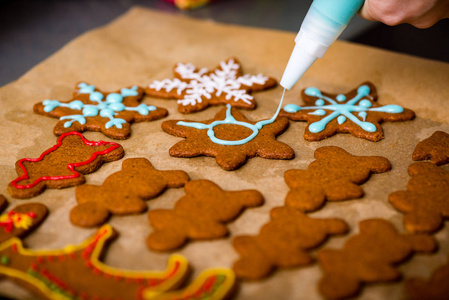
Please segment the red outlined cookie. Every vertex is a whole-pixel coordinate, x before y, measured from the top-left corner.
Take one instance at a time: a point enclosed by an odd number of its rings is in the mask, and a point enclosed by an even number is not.
[[[320,281],[319,288],[321,294],[330,299],[340,299],[357,295],[364,284],[373,283],[389,282],[399,279],[401,274],[395,266],[404,261],[415,252],[428,253],[436,250],[437,244],[433,237],[426,235],[421,235],[401,234],[397,230],[390,222],[382,219],[370,219],[361,221],[359,225],[360,232],[356,235],[349,238],[346,242],[344,248],[340,250],[334,249],[323,249],[318,252],[318,260],[324,275]]]
[[[168,291],[179,286],[188,275],[188,264],[185,258],[179,255],[172,255],[169,259],[167,269],[163,271],[135,271],[118,269],[106,265],[99,260],[107,243],[114,237],[115,232],[110,225],[104,225],[94,235],[79,245],[71,245],[59,250],[35,250],[25,249],[19,239],[13,238],[0,245],[0,274],[4,275],[23,285],[23,287],[47,299],[187,299],[198,299],[192,296],[197,295],[211,299],[223,299],[232,288],[234,281],[234,274],[229,269],[211,269],[201,273],[190,286],[181,291]]]
[[[363,197],[363,189],[359,186],[367,181],[371,174],[383,173],[391,170],[391,163],[385,158],[377,156],[355,156],[350,154],[341,148],[334,146],[320,147],[315,151],[314,156],[316,160],[311,163],[307,170],[298,170],[294,169],[286,171],[284,174],[285,181],[291,189],[287,195],[285,202],[286,206],[292,207],[304,212],[308,212],[316,210],[323,206],[326,201],[340,201],[359,198]]]
[[[263,76],[262,74],[254,75],[243,75],[239,61],[235,58],[229,58],[228,60],[220,62],[219,66],[210,71],[206,68],[198,69],[193,64],[189,64],[178,63],[174,68],[175,79],[165,79],[161,81],[155,81],[148,86],[145,90],[146,94],[155,97],[170,99],[178,99],[178,110],[182,113],[191,113],[203,110],[212,105],[218,105],[229,104],[234,107],[245,109],[255,109],[256,103],[254,99],[250,94],[253,92],[265,90],[277,86],[276,80],[270,77]]]
[[[429,160],[433,163],[437,165],[443,165],[449,162],[449,134],[445,132],[441,131],[436,131],[428,138],[418,143],[413,153],[412,158],[415,161]]]
[[[419,232],[432,233],[438,230],[442,227],[444,220],[449,218],[449,173],[441,168],[429,162],[415,163],[409,166],[408,171],[412,177],[408,182],[406,191],[397,191],[389,195],[389,201],[395,208],[405,214],[403,220],[404,225],[407,230],[414,233]]]
[[[380,124],[384,122],[391,122],[412,120],[415,116],[414,112],[396,105],[390,105],[382,106],[377,101],[377,92],[375,86],[369,82],[365,82],[355,89],[345,94],[331,94],[322,92],[316,88],[311,87],[302,91],[302,95],[305,105],[301,106],[294,104],[289,104],[284,107],[280,114],[294,121],[306,121],[308,124],[305,130],[304,138],[309,141],[318,141],[332,136],[338,133],[350,133],[354,136],[366,139],[372,141],[378,141],[384,138],[383,130]]]
[[[256,130],[248,128],[264,121],[254,122],[250,121],[238,110],[230,107],[226,107],[219,111],[213,119],[197,122],[186,120],[171,120],[162,122],[162,129],[166,132],[172,135],[185,138],[185,140],[179,142],[170,148],[169,152],[171,156],[188,158],[200,156],[206,156],[215,157],[218,164],[224,169],[229,171],[237,169],[246,163],[247,159],[257,156],[270,159],[291,159],[295,157],[294,151],[291,147],[284,143],[276,141],[276,137],[284,132],[288,127],[289,123],[286,118],[278,118],[271,123],[262,126],[255,132]],[[253,139],[242,144],[234,145],[226,145],[214,142],[209,135],[210,130],[213,130],[214,136],[219,139],[226,141],[239,141],[247,138],[255,133],[257,135]],[[246,126],[238,125],[223,121],[223,120],[232,118],[236,122],[244,123]],[[222,124],[216,125],[211,124],[215,122],[218,121]]]
[[[46,188],[59,189],[79,185],[85,182],[84,174],[92,173],[99,168],[104,163],[120,159],[125,155],[122,146],[116,143],[100,141],[98,142],[86,140],[79,132],[71,132],[63,134],[59,137],[56,145],[42,153],[39,158],[24,158],[16,162],[16,170],[19,177],[12,181],[8,186],[8,190],[12,197],[25,199],[40,195]]]
[[[54,128],[54,135],[60,135],[72,131],[84,132],[85,131],[99,131],[111,138],[118,139],[127,139],[130,135],[130,130],[131,123],[144,122],[160,119],[166,116],[168,112],[166,109],[140,103],[143,97],[143,89],[139,87],[135,86],[128,88],[123,88],[115,92],[102,92],[93,85],[82,82],[76,85],[72,100],[67,101],[47,100],[34,105],[34,112],[43,115],[60,119]]]
[[[288,207],[276,207],[270,211],[271,221],[264,225],[257,236],[237,236],[233,241],[233,245],[236,251],[240,254],[240,258],[233,264],[233,269],[239,278],[248,279],[260,279],[266,277],[276,268],[284,268],[301,266],[311,264],[314,259],[308,252],[325,242],[330,235],[345,234],[348,230],[348,226],[342,219],[319,219],[311,218],[299,211]]]
[[[120,215],[136,214],[146,211],[147,207],[144,201],[157,197],[168,188],[176,188],[184,186],[188,182],[189,178],[187,173],[179,170],[161,171],[155,169],[147,158],[131,158],[123,161],[121,170],[107,177],[103,184],[99,186],[86,184],[76,188],[76,197],[78,205],[71,210],[70,215],[70,219],[73,224],[84,227],[91,227],[101,225],[105,222],[111,214]]]
[[[225,224],[236,218],[245,208],[250,207],[259,206],[263,204],[263,197],[260,192],[253,190],[225,191],[213,182],[206,180],[194,180],[185,184],[185,189],[186,195],[179,199],[172,210],[163,209],[151,210],[148,215],[153,231],[147,239],[147,244],[150,249],[158,251],[166,251],[175,249],[182,246],[189,240],[193,240],[214,239],[223,237],[228,234],[228,230]]]
[[[449,297],[449,286],[448,282],[449,276],[449,263],[445,264],[434,271],[428,280],[421,278],[411,278],[406,280],[404,285],[406,293],[410,299],[415,300],[447,300]]]
[[[40,225],[47,215],[48,211],[47,207],[45,205],[38,203],[28,203],[19,205],[7,212],[3,212],[0,216],[0,243],[1,243],[13,237],[23,237]],[[4,210],[8,204],[6,198],[2,195],[0,195],[0,213]]]

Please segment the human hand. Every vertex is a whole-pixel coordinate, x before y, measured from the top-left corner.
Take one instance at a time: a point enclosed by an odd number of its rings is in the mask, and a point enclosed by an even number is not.
[[[430,27],[440,20],[445,18],[449,18],[449,0],[366,0],[364,5],[359,13],[361,17],[373,21],[379,21],[388,25],[392,26],[404,23],[409,23],[418,28],[426,28]]]

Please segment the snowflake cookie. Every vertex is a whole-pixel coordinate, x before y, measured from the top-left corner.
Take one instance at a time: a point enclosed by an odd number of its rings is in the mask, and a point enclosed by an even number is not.
[[[111,138],[118,139],[127,139],[130,135],[130,124],[134,122],[139,122],[150,121],[160,119],[167,115],[166,109],[140,103],[143,97],[143,89],[139,87],[135,86],[128,88],[123,88],[118,91],[110,93],[102,92],[93,85],[82,82],[77,84],[71,100],[65,101],[51,100],[47,100],[34,105],[34,112],[43,115],[60,119],[54,128],[55,135],[60,135],[67,132],[74,131],[82,132],[87,131],[99,131]]]
[[[386,122],[405,121],[414,119],[415,115],[413,111],[401,107],[397,105],[389,105],[383,106],[377,103],[377,94],[375,86],[369,82],[365,82],[355,89],[345,94],[329,94],[312,87],[303,90],[302,95],[305,105],[301,106],[294,104],[289,104],[285,106],[280,115],[295,121],[306,121],[308,124],[304,134],[304,138],[309,141],[318,141],[334,135],[338,133],[350,133],[354,136],[364,138],[371,141],[378,141],[384,138],[383,131],[379,123]]]
[[[284,143],[276,140],[276,136],[282,134],[288,127],[289,123],[287,119],[283,117],[255,122],[249,121],[239,110],[232,108],[228,103],[227,107],[218,112],[213,119],[197,122],[186,120],[171,120],[162,122],[162,129],[169,134],[180,137],[186,138],[186,140],[181,141],[170,148],[169,152],[171,156],[180,157],[187,157],[208,156],[215,157],[218,164],[224,169],[229,171],[237,169],[246,163],[247,159],[257,156],[270,159],[291,159],[295,157],[294,151],[291,147]]]
[[[178,110],[182,113],[191,113],[203,110],[212,105],[229,104],[235,107],[245,109],[255,109],[256,105],[254,98],[250,95],[252,92],[265,90],[276,86],[276,80],[261,74],[255,75],[242,74],[240,63],[236,58],[229,58],[228,60],[220,62],[220,65],[210,72],[207,68],[198,69],[191,63],[184,64],[179,62],[174,68],[175,79],[165,79],[161,81],[155,81],[148,86],[145,90],[146,94],[156,97],[171,99],[178,99]]]

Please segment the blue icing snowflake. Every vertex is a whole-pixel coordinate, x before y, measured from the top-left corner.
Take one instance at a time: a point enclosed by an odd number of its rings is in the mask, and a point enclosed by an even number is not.
[[[326,96],[322,95],[321,91],[314,87],[310,87],[305,90],[306,95],[319,98],[315,102],[315,106],[304,106],[302,107],[295,104],[289,104],[284,107],[284,111],[291,113],[295,113],[301,110],[310,110],[315,109],[315,111],[308,113],[314,115],[325,116],[322,120],[309,124],[309,132],[316,133],[323,131],[329,122],[337,118],[338,124],[343,124],[349,119],[367,132],[374,132],[377,130],[375,124],[368,122],[366,122],[367,112],[372,111],[376,111],[390,113],[402,113],[404,110],[400,105],[389,105],[372,108],[372,102],[362,98],[369,96],[370,92],[370,88],[366,85],[363,85],[358,88],[356,96],[345,103],[339,103],[347,100],[345,95],[341,94],[337,95],[336,101]],[[358,113],[358,118],[353,114]],[[328,111],[332,112],[326,116]]]
[[[62,120],[69,120],[64,123],[64,127],[68,128],[72,126],[73,122],[77,122],[83,125],[86,123],[86,117],[94,117],[99,115],[110,120],[104,125],[106,129],[114,126],[121,129],[123,124],[127,122],[124,119],[116,118],[117,112],[125,111],[135,111],[142,115],[148,115],[150,111],[156,110],[156,106],[148,106],[144,104],[141,104],[136,107],[131,107],[125,106],[122,102],[125,97],[138,95],[137,86],[134,86],[129,89],[127,88],[122,88],[119,93],[109,93],[104,100],[104,95],[101,92],[95,91],[95,86],[84,83],[78,85],[79,89],[78,94],[89,94],[89,100],[93,102],[97,102],[97,104],[85,104],[79,100],[74,100],[68,103],[63,103],[57,100],[44,100],[43,103],[45,112],[50,112],[57,107],[67,107],[74,110],[80,110],[82,114],[64,116],[59,119]]]

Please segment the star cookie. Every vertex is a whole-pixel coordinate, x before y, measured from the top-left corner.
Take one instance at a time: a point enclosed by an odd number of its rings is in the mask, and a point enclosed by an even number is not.
[[[43,115],[59,119],[54,128],[54,135],[60,135],[72,131],[84,132],[85,131],[98,131],[113,139],[126,139],[130,137],[131,128],[130,130],[131,123],[156,120],[165,117],[168,113],[166,109],[140,103],[143,97],[143,89],[139,87],[135,86],[128,88],[123,88],[118,91],[109,93],[101,91],[92,85],[82,82],[76,85],[72,100],[67,101],[47,100],[34,105],[34,112]]]
[[[199,122],[184,120],[171,120],[162,122],[162,129],[168,133],[175,136],[186,138],[185,140],[179,142],[170,148],[169,152],[171,156],[180,157],[189,157],[206,156],[215,157],[218,164],[225,170],[234,170],[246,163],[247,159],[257,156],[264,158],[275,159],[292,159],[295,155],[294,150],[289,146],[282,142],[276,141],[276,137],[284,132],[288,127],[288,120],[282,117],[272,120],[264,120],[256,123],[250,121],[239,111],[227,105],[227,107],[218,112],[213,119]]]
[[[144,200],[152,199],[163,193],[168,188],[175,188],[184,186],[190,178],[186,172],[179,170],[162,171],[156,170],[147,158],[131,158],[123,161],[122,166],[122,170],[108,176],[101,186],[91,185],[88,184],[77,187],[75,191],[78,205],[71,210],[70,215],[71,222],[76,225],[86,227],[91,227],[101,225],[105,222],[111,214],[118,215],[126,215],[144,212],[147,208]]]
[[[175,79],[165,79],[161,81],[154,81],[145,89],[145,93],[151,96],[169,99],[178,99],[178,110],[182,113],[191,113],[203,110],[212,105],[229,104],[237,108],[248,109],[255,109],[256,103],[251,93],[268,89],[277,86],[276,80],[261,74],[255,75],[243,75],[239,61],[235,58],[229,58],[228,60],[220,62],[219,66],[210,71],[206,68],[198,69],[193,64],[187,63],[188,64],[178,63],[174,68]]]
[[[306,121],[308,125],[305,130],[304,138],[309,141],[318,141],[334,135],[338,133],[350,133],[357,137],[364,138],[371,141],[378,141],[384,138],[382,127],[379,125],[383,122],[405,121],[414,119],[415,115],[413,111],[401,107],[397,105],[390,105],[382,106],[377,101],[377,92],[375,86],[369,82],[365,82],[355,89],[345,94],[340,94],[336,95],[323,92],[313,87],[308,88],[302,91],[302,97],[305,103],[304,107],[293,104],[286,105],[280,114],[294,121]]]

